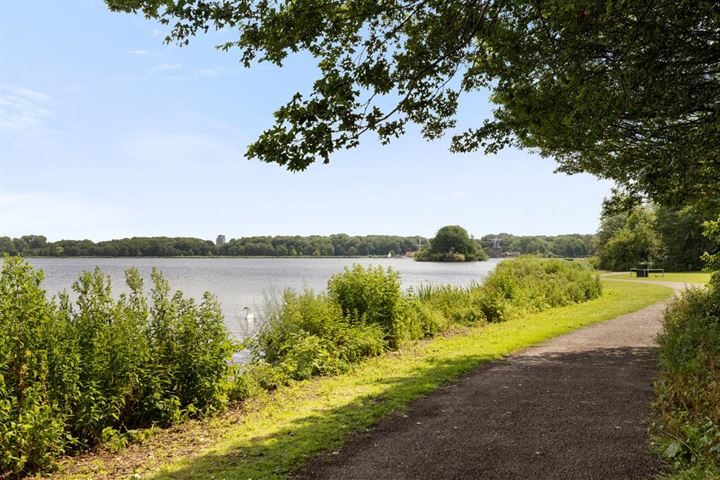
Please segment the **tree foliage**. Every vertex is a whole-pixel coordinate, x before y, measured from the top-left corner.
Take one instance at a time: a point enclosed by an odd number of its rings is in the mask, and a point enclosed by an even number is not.
[[[659,257],[661,250],[661,243],[655,228],[655,212],[653,208],[641,206],[633,208],[631,211],[602,218],[600,228],[598,232],[598,255],[600,268],[619,271],[636,267],[639,262],[652,262]]]
[[[693,271],[700,270],[704,267],[702,257],[705,252],[712,252],[720,248],[720,241],[704,234],[705,222],[713,218],[712,213],[697,207],[685,207],[681,209],[675,209],[659,206],[657,209],[655,227],[662,243],[662,250],[659,262],[666,269],[678,271]]]
[[[344,234],[337,234],[328,236],[258,236],[233,239],[223,245],[217,246],[210,241],[197,238],[175,237],[137,237],[99,242],[95,243],[89,240],[62,240],[55,242],[47,242],[45,237],[33,235],[18,238],[0,237],[0,254],[5,253],[12,255],[69,257],[76,256],[96,256],[119,257],[153,256],[152,257],[225,255],[236,256],[358,256],[398,254],[417,250],[419,243],[425,238],[381,235],[351,236]],[[43,242],[31,241],[35,238],[41,238]]]
[[[501,256],[524,254],[572,258],[586,257],[595,254],[595,234],[569,234],[553,236],[540,235],[532,236],[518,236],[506,233],[484,235],[480,238],[480,244],[485,251]],[[492,252],[496,237],[499,241],[499,252]]]
[[[419,236],[370,235],[364,236],[354,236],[343,234],[336,234],[328,236],[256,236],[233,239],[218,247],[208,240],[180,237],[138,237],[98,242],[87,240],[63,240],[48,243],[44,236],[28,235],[18,238],[0,237],[0,254],[6,253],[10,255],[66,257],[79,256],[130,257],[143,256],[299,256],[382,256],[402,254],[417,251],[421,243],[427,243],[427,239]],[[548,255],[564,257],[582,257],[594,254],[594,235],[573,234],[554,236],[517,236],[505,233],[484,235],[478,243],[486,252],[490,250],[496,236],[500,238],[501,254],[515,253]],[[42,243],[32,243],[27,240],[35,237],[45,239]]]
[[[328,236],[263,236],[245,237],[232,240],[217,249],[217,255],[256,256],[385,256],[389,254],[404,254],[405,252],[417,250],[419,242],[425,238],[419,237],[408,237],[384,235],[352,236],[344,234],[335,234]]]
[[[638,262],[651,262],[654,266],[676,271],[692,271],[701,270],[704,266],[702,258],[705,252],[716,252],[720,247],[718,239],[704,234],[706,222],[714,217],[712,212],[698,207],[685,207],[681,209],[674,209],[662,206],[647,205],[634,207],[626,212],[612,214],[608,212],[603,214],[600,230],[597,235],[599,264],[601,268],[613,270],[625,270],[635,267]]]
[[[702,260],[705,262],[707,270],[716,272],[715,275],[715,284],[717,289],[720,289],[720,262],[720,213],[715,220],[707,220],[704,224],[704,236],[709,239],[711,243],[711,247],[703,253]]]
[[[320,73],[310,93],[298,93],[275,113],[276,121],[249,148],[246,155],[301,171],[318,159],[327,163],[336,150],[355,147],[364,133],[375,132],[384,143],[404,133],[408,123],[420,124],[424,137],[434,139],[453,130],[452,150],[462,152],[482,149],[490,154],[510,145],[533,148],[559,161],[562,172],[587,172],[617,181],[629,193],[643,192],[668,205],[720,195],[720,7],[715,0],[632,1],[536,0],[330,0],[271,1],[239,0],[105,0],[114,11],[140,12],[172,27],[166,41],[187,45],[193,36],[214,29],[232,31],[233,38],[219,47],[225,50],[237,49],[246,67],[258,61],[282,65],[289,54],[305,50],[316,58]],[[464,95],[488,89],[496,108],[492,118],[466,131],[455,131],[457,112]]]
[[[466,230],[460,226],[456,225],[448,225],[439,229],[435,236],[426,247],[420,250],[415,257],[417,261],[468,261],[485,260],[488,258],[480,245],[475,240],[471,238]]]

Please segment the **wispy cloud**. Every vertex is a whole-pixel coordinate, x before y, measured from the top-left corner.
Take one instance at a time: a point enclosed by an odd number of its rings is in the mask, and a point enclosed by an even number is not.
[[[182,68],[182,64],[160,64],[153,67],[153,70],[162,72],[163,71],[175,71]]]
[[[54,100],[46,94],[25,88],[3,85],[0,89],[0,131],[8,133],[17,133],[27,135],[32,135],[38,132],[53,115],[51,108]]]
[[[218,70],[210,68],[206,68],[202,69],[195,70],[192,75],[196,78],[212,78],[217,77],[221,74]]]
[[[125,53],[132,55],[137,56],[145,56],[150,55],[150,52],[146,50],[140,49],[136,49],[132,50],[129,50]]]

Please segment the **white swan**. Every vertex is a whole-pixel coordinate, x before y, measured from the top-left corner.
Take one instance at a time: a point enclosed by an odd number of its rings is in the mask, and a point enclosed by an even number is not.
[[[250,312],[250,311],[249,307],[245,306],[243,310],[245,311],[245,320],[248,326],[249,327],[254,326],[255,321],[255,317],[254,313]]]

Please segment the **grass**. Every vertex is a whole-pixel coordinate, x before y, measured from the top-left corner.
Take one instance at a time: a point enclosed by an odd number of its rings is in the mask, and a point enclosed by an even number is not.
[[[157,479],[284,479],[312,455],[339,448],[352,432],[363,431],[388,414],[404,410],[413,399],[429,393],[481,364],[550,338],[639,309],[669,296],[672,290],[661,286],[637,283],[605,282],[605,292],[601,298],[580,304],[552,309],[511,321],[467,328],[446,336],[406,346],[400,350],[367,360],[351,372],[339,376],[318,378],[293,384],[269,396],[248,402],[243,408],[206,421],[188,422],[183,428],[154,436],[146,445],[134,446],[116,455],[98,455],[68,460],[57,476],[64,478],[127,478],[135,475]]]
[[[657,280],[687,283],[700,283],[705,284],[710,280],[711,274],[703,272],[672,272],[663,274],[652,273],[646,278],[639,278],[635,276],[631,276],[627,273],[613,274],[607,275],[610,276],[616,277],[619,279],[626,279],[642,281],[651,280]]]

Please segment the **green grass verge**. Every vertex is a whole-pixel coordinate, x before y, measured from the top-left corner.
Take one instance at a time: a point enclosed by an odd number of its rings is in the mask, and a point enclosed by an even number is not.
[[[700,283],[705,284],[710,280],[711,274],[703,272],[673,272],[669,273],[661,274],[652,273],[648,278],[639,278],[634,276],[630,276],[630,274],[612,274],[607,276],[612,278],[636,280],[639,281],[656,280],[687,283]]]
[[[442,384],[467,372],[481,364],[547,339],[639,309],[669,296],[672,290],[660,286],[637,283],[605,282],[605,292],[601,298],[584,303],[550,310],[503,323],[473,327],[457,335],[437,338],[368,360],[350,373],[302,382],[276,392],[271,399],[251,404],[238,423],[214,446],[190,457],[180,458],[164,465],[152,478],[163,479],[283,479],[314,454],[341,446],[350,433],[364,430],[393,411],[402,411],[413,399],[439,388]]]

